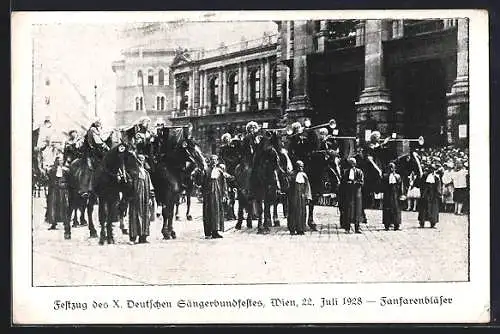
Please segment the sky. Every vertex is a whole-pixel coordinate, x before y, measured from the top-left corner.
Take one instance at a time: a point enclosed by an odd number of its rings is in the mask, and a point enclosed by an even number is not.
[[[161,29],[154,33],[145,36],[132,28],[138,24],[117,23],[111,24],[75,24],[65,23],[61,24],[39,25],[35,27],[35,49],[38,55],[35,59],[35,68],[39,68],[40,63],[47,69],[56,72],[64,72],[74,85],[87,100],[94,102],[94,85],[97,85],[97,107],[99,116],[106,125],[113,126],[116,94],[116,88],[115,77],[111,67],[113,61],[122,59],[121,51],[126,48],[142,44],[157,45],[166,45],[174,48],[181,47],[189,49],[212,49],[218,47],[223,42],[227,45],[240,42],[243,36],[248,40],[262,37],[264,32],[277,33],[277,26],[273,21],[264,22],[212,22],[198,23],[188,22],[174,25],[165,23],[157,24]],[[75,100],[75,105],[82,102]]]

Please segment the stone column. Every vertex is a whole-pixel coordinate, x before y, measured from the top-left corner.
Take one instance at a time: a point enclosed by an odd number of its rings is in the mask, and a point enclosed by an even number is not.
[[[307,75],[308,71],[307,66],[307,55],[313,53],[313,44],[310,23],[310,21],[294,21],[294,28],[293,55],[293,73],[291,94],[291,98],[288,103],[286,111],[286,117],[291,121],[298,120],[298,121],[302,120],[309,115],[312,109],[308,94],[308,80]]]
[[[359,20],[356,25],[356,46],[361,46],[365,44],[365,20]]]
[[[173,107],[174,111],[176,111],[178,110],[177,97],[177,89],[176,78],[174,74],[173,77]]]
[[[383,69],[383,54],[382,41],[387,37],[388,33],[386,27],[388,26],[381,20],[366,20],[366,27],[365,54],[365,72],[364,89],[361,94],[358,102],[356,102],[357,116],[357,134],[360,138],[364,138],[364,135],[368,121],[373,120],[377,124],[376,129],[369,129],[380,131],[384,136],[391,130],[387,120],[391,105],[390,93],[386,88],[385,79]]]
[[[260,72],[259,83],[259,95],[260,97],[258,101],[258,109],[260,110],[264,109],[264,100],[266,99],[265,92],[266,87],[265,86],[265,75],[266,77],[265,70],[264,61],[262,61],[261,60],[259,74]]]
[[[467,138],[459,138],[459,125],[467,126],[469,115],[469,28],[468,19],[458,19],[457,30],[457,73],[456,78],[451,88],[451,92],[447,94],[448,105],[447,110],[446,125],[447,137],[449,144],[466,144],[468,141],[468,128],[467,131]]]
[[[228,93],[227,74],[226,69],[224,68],[222,73],[222,102],[221,111],[222,113],[226,112],[227,108],[227,97]]]
[[[199,72],[198,89],[199,95],[198,114],[200,116],[204,115],[203,114],[204,98],[203,100],[204,94],[204,72],[200,71]]]
[[[222,67],[220,67],[218,73],[218,99],[217,103],[218,103],[217,108],[217,112],[219,115],[222,111],[222,93],[223,93],[222,89],[223,85],[222,74]]]
[[[189,86],[189,90],[188,107],[186,112],[186,116],[191,116],[194,105],[194,93],[193,95],[194,89],[194,71],[191,71],[190,75],[189,73],[189,81],[188,79]]]
[[[248,100],[248,71],[247,64],[245,63],[243,63],[243,71],[242,90],[242,104],[241,109],[242,111],[246,111],[247,110]]]
[[[264,109],[268,109],[269,107],[269,102],[272,97],[271,94],[271,74],[270,59],[266,57],[265,64],[265,92]]]
[[[317,42],[318,40],[317,47],[318,47],[317,52],[321,53],[325,52],[326,42],[328,38],[327,20],[321,20],[320,23],[320,30],[317,36]]]
[[[204,102],[203,107],[203,115],[207,114],[208,110],[209,102],[210,104],[209,97],[209,91],[208,78],[208,74],[205,70],[203,77],[203,92],[204,96],[203,98]]]
[[[243,88],[242,90],[243,82],[243,67],[242,63],[239,64],[238,73],[238,99],[236,107],[236,111],[240,111],[242,110],[243,94]]]
[[[197,116],[198,114],[199,116],[200,96],[200,75],[199,70],[200,69],[196,68],[193,71],[193,109],[192,114]]]

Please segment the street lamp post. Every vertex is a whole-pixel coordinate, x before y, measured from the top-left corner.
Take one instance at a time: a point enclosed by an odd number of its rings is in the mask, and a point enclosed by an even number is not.
[[[94,92],[95,108],[95,118],[99,117],[98,116],[97,109],[97,85],[94,85]]]

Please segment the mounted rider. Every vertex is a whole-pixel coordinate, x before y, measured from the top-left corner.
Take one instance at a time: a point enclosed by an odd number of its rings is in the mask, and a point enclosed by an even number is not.
[[[92,123],[85,136],[84,143],[84,149],[87,160],[89,167],[94,168],[97,161],[99,161],[103,158],[105,153],[110,149],[101,137],[102,125],[101,121],[99,119]]]
[[[80,137],[76,130],[70,130],[68,134],[70,138],[65,142],[64,147],[64,163],[70,163],[83,155],[81,149],[84,143],[84,139]]]
[[[259,131],[259,125],[255,121],[251,121],[247,123],[245,128],[246,132],[242,142],[242,158],[246,165],[247,166],[252,166],[254,154],[260,142],[260,137],[258,133]]]

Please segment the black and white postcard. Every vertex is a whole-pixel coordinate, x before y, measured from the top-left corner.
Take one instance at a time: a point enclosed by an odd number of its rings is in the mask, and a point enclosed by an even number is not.
[[[489,266],[489,56],[488,13],[480,10],[364,11],[126,12],[13,12],[12,17],[12,176],[13,324],[23,324],[398,323],[484,323],[490,321]]]

